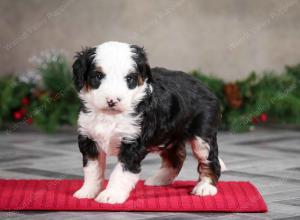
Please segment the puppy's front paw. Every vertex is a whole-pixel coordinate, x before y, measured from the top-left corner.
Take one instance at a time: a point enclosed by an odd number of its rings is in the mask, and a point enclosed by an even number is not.
[[[79,199],[83,199],[85,198],[89,199],[94,198],[97,196],[100,191],[100,187],[91,187],[83,186],[73,194],[73,196]]]
[[[126,201],[129,196],[129,195],[123,193],[119,193],[121,192],[117,190],[113,190],[107,189],[103,191],[96,197],[95,201],[101,203],[106,203],[113,204],[122,203]]]
[[[196,185],[192,191],[192,194],[200,196],[206,196],[210,195],[213,196],[217,194],[217,188],[210,183],[206,181],[202,181],[200,182]]]

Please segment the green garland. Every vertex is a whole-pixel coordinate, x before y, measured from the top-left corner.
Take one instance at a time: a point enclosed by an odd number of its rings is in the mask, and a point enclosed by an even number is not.
[[[300,64],[292,67],[286,67],[283,73],[279,74],[272,72],[268,72],[258,75],[253,72],[244,80],[227,83],[221,79],[201,73],[200,71],[193,71],[192,74],[206,85],[216,94],[220,101],[222,114],[222,123],[221,128],[236,132],[247,131],[259,123],[286,124],[300,125]],[[36,73],[41,79],[37,82],[32,81],[23,82],[20,77],[12,76],[7,76],[0,78],[0,86],[1,90],[0,97],[0,128],[10,132],[32,123],[47,132],[53,132],[63,125],[68,125],[75,126],[78,114],[79,106],[79,101],[72,82],[72,76],[69,65],[63,55],[52,55],[46,59],[42,59],[36,69]]]
[[[200,72],[194,70],[193,75],[207,85],[218,97],[221,103],[222,115],[222,127],[229,130],[234,133],[248,130],[258,123],[281,124],[287,124],[300,125],[300,64],[292,67],[287,66],[282,74],[277,74],[273,72],[266,72],[259,76],[253,71],[245,80],[238,81],[231,83],[237,87],[242,104],[237,108],[230,105],[230,97],[226,96],[225,89],[227,84],[222,80],[212,77],[206,76]],[[263,115],[262,120],[258,118]]]
[[[1,92],[0,101],[1,107],[0,114],[1,112],[0,128],[5,129],[6,132],[12,132],[27,125],[32,123],[46,132],[51,133],[55,131],[62,125],[68,125],[75,126],[77,119],[79,108],[79,102],[76,91],[73,87],[72,76],[69,65],[66,60],[62,55],[51,55],[50,57],[41,59],[36,71],[36,74],[41,78],[39,82],[31,83],[25,83],[15,76],[8,76],[0,79],[0,85],[2,89],[4,86],[4,93]]]

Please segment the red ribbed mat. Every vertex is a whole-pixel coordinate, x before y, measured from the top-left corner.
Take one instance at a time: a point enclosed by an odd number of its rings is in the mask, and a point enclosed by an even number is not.
[[[104,204],[98,203],[91,199],[75,199],[72,195],[82,184],[82,180],[0,180],[0,210],[12,211],[25,210],[53,210],[60,211],[72,210],[81,211],[85,210],[102,211],[160,211],[183,212],[266,212],[267,208],[265,202],[256,188],[250,182],[218,182],[218,194],[215,196],[206,196],[204,197],[189,195],[195,183],[194,181],[177,181],[171,185],[162,187],[144,186],[142,181],[138,182],[136,189],[132,192],[130,197],[124,204],[116,205]]]

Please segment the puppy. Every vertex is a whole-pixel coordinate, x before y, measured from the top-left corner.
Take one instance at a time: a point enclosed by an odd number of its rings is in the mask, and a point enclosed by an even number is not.
[[[191,194],[202,196],[217,194],[216,184],[220,176],[220,162],[218,158],[217,132],[221,117],[218,100],[200,81],[185,73],[161,68],[150,68],[145,51],[139,46],[116,42],[107,42],[98,46],[85,49],[77,54],[73,65],[74,83],[81,101],[81,108],[78,120],[78,144],[83,157],[84,182],[82,187],[73,194],[77,198],[94,198],[97,202],[114,204],[125,202],[138,181],[141,168],[141,162],[149,152],[159,152],[162,160],[160,168],[156,174],[145,181],[145,185],[166,185],[172,183],[182,167],[186,154],[185,146],[190,146],[198,163],[199,180]],[[106,189],[103,188],[104,174],[107,155],[114,155],[118,156],[118,161],[110,177]]]

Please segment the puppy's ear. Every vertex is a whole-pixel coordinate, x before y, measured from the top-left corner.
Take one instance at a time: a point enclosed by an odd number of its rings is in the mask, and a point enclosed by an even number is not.
[[[76,90],[79,91],[83,88],[87,80],[87,73],[91,67],[95,55],[96,49],[97,48],[86,48],[79,52],[75,55],[75,59],[76,59],[72,66],[73,70],[73,79]]]
[[[152,82],[152,78],[151,69],[149,65],[146,53],[143,47],[140,47],[136,45],[131,45],[132,50],[134,54],[133,57],[134,61],[136,62],[138,71],[142,74],[143,79],[148,79],[148,82]]]

